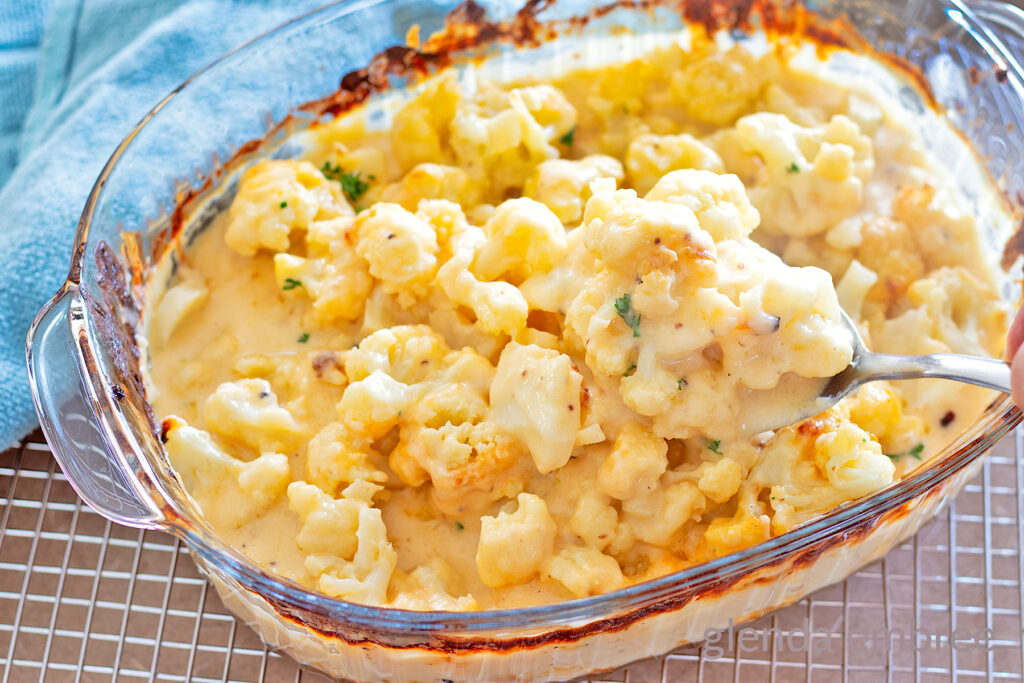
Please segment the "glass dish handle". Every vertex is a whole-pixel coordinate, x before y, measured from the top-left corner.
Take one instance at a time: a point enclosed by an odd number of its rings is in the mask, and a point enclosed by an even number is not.
[[[77,294],[77,288],[67,285],[37,315],[27,338],[27,358],[30,384],[35,408],[43,431],[57,461],[70,483],[83,500],[106,518],[120,524],[143,528],[158,528],[163,518],[153,500],[143,493],[142,484],[119,450],[112,447],[103,429],[104,421],[86,387],[77,361],[78,351],[71,323]]]

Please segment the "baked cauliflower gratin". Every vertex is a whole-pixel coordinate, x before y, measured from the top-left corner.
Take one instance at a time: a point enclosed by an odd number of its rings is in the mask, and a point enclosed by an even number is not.
[[[359,603],[417,610],[478,610],[550,603],[610,591],[748,547],[892,483],[977,418],[990,395],[986,390],[936,381],[871,384],[810,421],[750,438],[747,409],[805,400],[852,359],[839,310],[855,318],[872,350],[911,354],[947,351],[999,356],[1007,319],[976,221],[950,173],[930,158],[911,114],[869,82],[828,78],[813,48],[794,42],[725,44],[690,32],[637,57],[548,79],[495,82],[481,66],[435,76],[402,101],[395,95],[363,110],[314,130],[307,158],[256,162],[241,177],[233,204],[186,251],[149,311],[150,386],[170,461],[203,514],[222,536],[262,566],[328,595]]]

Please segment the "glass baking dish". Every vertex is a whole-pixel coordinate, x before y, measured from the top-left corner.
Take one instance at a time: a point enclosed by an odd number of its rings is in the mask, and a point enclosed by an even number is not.
[[[379,91],[401,88],[416,69],[484,56],[520,60],[554,56],[585,39],[618,32],[622,26],[641,36],[680,27],[694,19],[721,30],[770,25],[893,56],[926,76],[935,101],[972,146],[1007,198],[1024,199],[1024,72],[998,35],[1001,30],[1024,36],[1024,12],[1000,3],[926,0],[897,5],[859,0],[809,3],[740,1],[604,5],[583,1],[531,4],[519,11],[505,2],[486,3],[486,22],[475,5],[465,5],[453,16],[462,22],[449,36],[456,52],[435,56],[395,48],[415,23],[425,36],[443,27],[449,7],[418,0],[359,0],[336,3],[297,19],[235,51],[193,77],[156,107],[118,147],[93,189],[82,215],[67,282],[38,316],[28,338],[28,364],[35,403],[44,432],[63,471],[85,501],[115,523],[170,532],[185,543],[226,604],[273,646],[333,675],[356,680],[559,680],[613,667],[702,639],[706,631],[749,620],[841,579],[917,531],[975,474],[987,450],[1022,419],[1004,396],[939,455],[895,485],[759,545],[677,573],[608,594],[547,606],[473,613],[414,612],[368,607],[332,599],[264,571],[218,538],[197,511],[168,465],[143,381],[148,352],[138,331],[146,284],[166,249],[181,249],[230,200],[239,171],[258,156],[294,157],[300,150],[290,136]],[[1021,237],[987,236],[1008,268],[1021,250]],[[964,171],[965,194],[977,197],[969,185],[981,176]],[[908,88],[907,106],[924,107],[921,97]],[[1003,296],[1015,304],[1016,292],[1008,286]]]

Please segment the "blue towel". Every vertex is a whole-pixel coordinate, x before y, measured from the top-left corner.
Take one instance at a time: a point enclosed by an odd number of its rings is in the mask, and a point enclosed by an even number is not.
[[[36,312],[56,291],[67,272],[76,223],[93,182],[119,142],[152,106],[192,73],[235,46],[320,4],[323,0],[44,0],[0,0],[0,273],[0,450],[14,444],[37,425],[29,394],[24,356],[25,337]]]

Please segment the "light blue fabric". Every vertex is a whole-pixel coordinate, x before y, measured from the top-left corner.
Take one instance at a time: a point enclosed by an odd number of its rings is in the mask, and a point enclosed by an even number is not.
[[[93,182],[118,143],[153,105],[191,74],[230,49],[296,15],[323,4],[323,0],[145,0],[52,0],[52,4],[35,0],[0,0],[0,183],[10,173],[0,192],[0,449],[7,448],[33,429],[36,423],[28,389],[23,344],[34,314],[57,290],[67,271],[76,223]]]
[[[32,103],[43,18],[49,5],[50,0],[0,0],[0,187],[2,187],[16,164],[19,135],[22,123]]]

